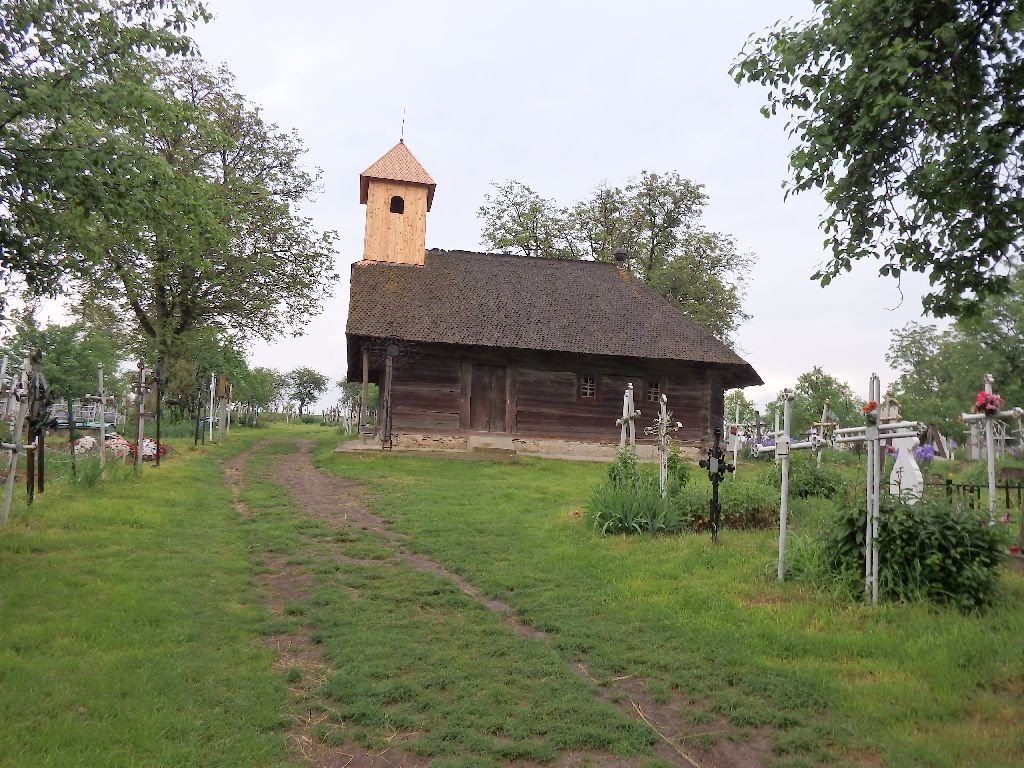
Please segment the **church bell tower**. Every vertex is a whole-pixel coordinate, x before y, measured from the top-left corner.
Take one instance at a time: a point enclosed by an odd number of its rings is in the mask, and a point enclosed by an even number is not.
[[[360,203],[367,205],[363,260],[416,265],[423,265],[425,256],[426,213],[430,210],[436,185],[402,140],[360,175]]]

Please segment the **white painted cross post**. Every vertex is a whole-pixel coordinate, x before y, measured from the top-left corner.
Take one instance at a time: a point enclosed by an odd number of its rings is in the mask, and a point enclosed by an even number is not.
[[[7,365],[7,357],[3,356],[0,360],[0,422],[6,419],[7,411],[8,396],[5,393],[5,388],[4,384]]]
[[[865,589],[873,605],[877,604],[878,590],[879,560],[877,539],[879,520],[883,447],[885,440],[916,436],[925,428],[921,422],[897,421],[884,424],[878,424],[879,406],[881,398],[880,378],[873,373],[869,383],[868,404],[864,407],[873,406],[870,410],[865,410],[866,424],[858,427],[838,428],[833,432],[833,442],[837,444],[859,442],[864,442],[867,449],[866,491],[867,495],[865,546]]]
[[[209,389],[209,408],[208,412],[209,420],[208,432],[209,436],[208,438],[211,445],[213,441],[214,404],[214,400],[216,380],[216,374],[211,371]]]
[[[788,495],[790,451],[802,449],[818,449],[821,439],[816,435],[812,435],[810,440],[793,443],[790,438],[793,392],[787,388],[783,391],[781,399],[783,404],[783,425],[781,431],[777,429],[771,434],[775,442],[773,446],[761,446],[755,442],[752,446],[752,455],[757,456],[762,452],[772,452],[781,464],[779,543],[777,571],[778,580],[785,580],[785,557],[788,521]]]
[[[108,399],[105,388],[104,375],[104,367],[103,363],[98,363],[98,391],[96,395],[89,395],[84,399],[88,402],[94,403],[98,411],[99,449],[99,459],[101,470],[101,476],[105,467],[106,459],[105,451],[106,429],[106,406]]]
[[[733,481],[736,477],[736,469],[738,469],[738,461],[741,437],[740,410],[740,404],[738,397],[735,409],[734,422],[727,431],[733,443],[733,473],[732,471]]]
[[[141,359],[137,364],[138,372],[138,378],[135,386],[136,402],[135,406],[136,416],[136,447],[134,459],[134,469],[138,470],[142,465],[145,418],[145,397],[149,387],[146,380],[147,372],[144,363]]]
[[[823,399],[822,413],[819,422],[814,422],[811,426],[815,428],[817,435],[820,439],[819,447],[815,450],[817,467],[821,468],[822,449],[826,443],[829,429],[836,427],[839,424],[828,420],[829,413],[828,409],[829,399]]]
[[[672,439],[670,433],[675,432],[683,426],[680,422],[671,422],[671,414],[667,409],[667,397],[664,393],[660,395],[660,413],[657,421],[653,426],[645,428],[645,433],[656,436],[659,455],[659,486],[662,497],[667,497],[668,464],[669,447]]]
[[[624,393],[622,418],[616,420],[616,425],[621,427],[619,448],[622,449],[626,447],[628,435],[628,443],[631,450],[635,452],[636,433],[635,420],[641,415],[640,411],[635,409],[633,397],[633,384],[629,383]]]
[[[990,520],[995,520],[996,496],[996,490],[995,423],[998,418],[1016,418],[1019,422],[1024,416],[1024,409],[1018,407],[1002,410],[997,409],[1002,403],[1002,398],[994,394],[993,389],[994,377],[990,374],[985,374],[983,381],[983,390],[990,402],[997,402],[998,405],[987,407],[981,406],[983,410],[972,413],[961,413],[960,418],[961,422],[970,423],[973,429],[975,423],[980,422],[984,424],[987,460],[988,502]]]

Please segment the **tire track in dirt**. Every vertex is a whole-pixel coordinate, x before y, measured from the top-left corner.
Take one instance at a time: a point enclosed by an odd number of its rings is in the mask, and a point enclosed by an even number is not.
[[[322,706],[319,692],[335,670],[326,663],[312,638],[314,627],[305,624],[299,630],[267,637],[265,643],[277,656],[274,666],[285,676],[294,723],[285,731],[289,751],[304,764],[316,768],[421,768],[427,764],[426,759],[400,749],[401,734],[396,734],[383,750],[373,752],[355,743],[325,744],[316,733],[317,727],[329,719]],[[261,554],[255,582],[260,591],[263,606],[274,618],[286,618],[288,604],[306,601],[312,592],[313,577],[309,570],[292,562],[293,558],[269,553]],[[247,481],[246,464],[268,441],[264,440],[222,465],[222,477],[232,493],[233,505],[241,516],[249,517],[252,513],[240,498]],[[329,557],[349,563],[380,565],[382,561],[363,561],[332,550]],[[299,671],[294,680],[291,674],[293,670]]]
[[[644,680],[630,676],[602,682],[591,676],[585,664],[577,661],[570,664],[572,671],[594,686],[595,697],[615,707],[626,717],[644,722],[660,738],[653,747],[654,755],[674,765],[689,768],[759,768],[765,765],[770,751],[769,730],[762,728],[742,733],[722,717],[707,718],[704,710],[698,710],[708,722],[694,724],[695,706],[678,693],[668,698],[652,696]],[[313,442],[300,441],[296,452],[281,457],[274,462],[270,475],[271,480],[287,488],[305,513],[325,523],[334,530],[354,528],[376,533],[390,545],[399,559],[413,568],[448,580],[462,592],[500,617],[511,630],[522,637],[541,642],[550,640],[549,634],[520,620],[513,607],[502,601],[484,594],[464,578],[428,556],[410,551],[404,544],[405,536],[389,527],[384,519],[372,513],[361,500],[362,488],[356,483],[317,469],[309,458]],[[628,768],[639,764],[641,758],[624,758],[603,754],[573,752],[561,755],[555,765],[577,765],[583,761],[597,768]],[[705,750],[688,742],[714,736],[716,742]],[[422,765],[422,761],[401,764],[410,767]],[[352,768],[364,764],[353,762]]]

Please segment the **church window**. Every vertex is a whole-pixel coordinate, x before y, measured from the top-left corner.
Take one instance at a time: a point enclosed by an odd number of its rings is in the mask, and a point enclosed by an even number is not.
[[[390,212],[397,214],[404,214],[404,199],[400,196],[392,196],[390,204]]]
[[[594,399],[596,396],[596,377],[592,375],[581,375],[579,379],[579,395],[580,399]]]
[[[660,399],[660,382],[656,380],[649,380],[647,383],[647,387],[646,400],[653,402],[658,402]]]

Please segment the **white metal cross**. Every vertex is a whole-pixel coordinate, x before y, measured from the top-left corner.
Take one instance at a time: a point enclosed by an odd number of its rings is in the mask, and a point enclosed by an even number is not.
[[[782,429],[777,429],[769,435],[774,438],[774,446],[761,446],[755,442],[752,446],[752,455],[757,456],[762,452],[773,453],[781,465],[780,512],[779,535],[779,549],[777,569],[777,576],[780,581],[785,578],[785,558],[788,518],[788,495],[790,451],[802,449],[818,450],[824,441],[816,435],[811,435],[809,441],[791,442],[790,434],[792,411],[793,391],[787,388],[782,393],[783,412]]]
[[[878,536],[881,487],[882,459],[882,446],[886,440],[917,436],[924,428],[923,423],[911,421],[897,421],[884,424],[878,424],[879,405],[881,398],[880,378],[873,373],[869,383],[868,404],[871,408],[865,411],[866,425],[836,429],[833,433],[833,443],[845,443],[864,442],[867,449],[866,485],[867,499],[865,545],[865,589],[873,605],[877,604],[879,571]]]
[[[981,412],[969,413],[960,413],[961,422],[972,424],[978,422],[983,422],[985,431],[987,462],[988,504],[990,519],[994,519],[996,510],[996,488],[995,425],[997,418],[1016,418],[1019,424],[1024,415],[1024,409],[1017,407],[1011,409],[999,410],[985,410]],[[989,396],[993,396],[994,377],[990,374],[985,374],[983,381],[984,393]]]
[[[667,497],[668,463],[669,449],[672,439],[671,434],[682,427],[682,423],[671,421],[671,413],[667,409],[667,396],[663,393],[660,397],[660,414],[654,425],[646,428],[644,433],[656,436],[659,455],[659,488],[663,498]]]

